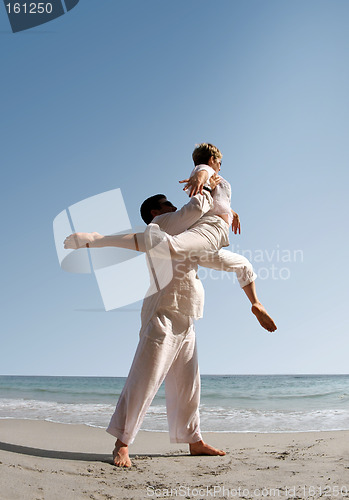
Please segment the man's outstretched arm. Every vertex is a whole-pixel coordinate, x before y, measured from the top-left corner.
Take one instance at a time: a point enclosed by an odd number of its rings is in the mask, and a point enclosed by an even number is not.
[[[95,248],[112,247],[122,248],[145,252],[144,233],[136,233],[121,235],[110,235],[104,236],[96,232],[86,233],[72,233],[64,240],[64,249],[77,249],[87,247]],[[187,229],[212,208],[213,204],[212,195],[208,192],[204,190],[203,194],[198,194],[192,197],[189,202],[176,212],[167,213],[160,215],[162,221],[161,228],[172,235],[179,234]],[[213,190],[219,182],[219,179],[214,179],[211,184]],[[157,216],[154,221],[156,223]]]
[[[115,247],[145,252],[144,233],[136,233],[120,235],[109,235],[105,236],[95,232],[88,233],[78,232],[70,235],[64,240],[64,249],[78,249],[88,247],[92,248]],[[204,192],[203,196],[199,194],[191,198],[189,202],[176,212],[166,213],[160,216],[162,221],[161,227],[170,234],[179,234],[187,229],[212,207],[213,202],[210,193]]]
[[[88,247],[91,248],[116,247],[145,252],[146,250],[144,242],[144,233],[136,233],[120,235],[110,235],[104,236],[96,232],[88,233],[79,232],[81,233],[74,233],[70,235],[64,240],[64,249],[76,249]]]

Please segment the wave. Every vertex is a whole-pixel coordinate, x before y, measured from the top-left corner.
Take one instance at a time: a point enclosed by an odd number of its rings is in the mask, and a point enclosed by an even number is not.
[[[349,430],[349,409],[337,410],[306,410],[300,411],[280,410],[242,409],[227,408],[222,406],[214,407],[203,404],[200,407],[201,423],[202,431],[208,432],[290,432],[344,430]],[[114,405],[100,403],[96,404],[70,403],[60,404],[53,402],[44,402],[35,400],[11,399],[0,399],[0,418],[44,420],[60,423],[73,424],[83,424],[91,426],[105,428],[108,424],[115,407]],[[167,431],[166,405],[151,405],[142,425],[142,430],[157,431]]]
[[[265,399],[276,400],[278,399],[283,400],[306,399],[327,398],[333,396],[338,396],[342,398],[348,398],[349,394],[341,391],[332,391],[315,393],[305,394],[265,394],[267,393],[259,394],[243,395],[233,392],[226,395],[205,391],[203,397],[208,399],[217,400],[223,399],[242,400],[250,401],[259,400],[267,400]]]

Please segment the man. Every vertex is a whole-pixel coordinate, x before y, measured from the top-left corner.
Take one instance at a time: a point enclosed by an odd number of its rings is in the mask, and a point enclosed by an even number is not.
[[[200,379],[197,358],[194,326],[193,321],[202,316],[203,302],[203,287],[196,275],[197,263],[187,260],[181,263],[180,278],[174,264],[173,269],[174,276],[168,286],[144,300],[142,310],[142,323],[139,342],[128,377],[107,431],[117,438],[113,455],[115,466],[131,467],[128,449],[128,445],[132,443],[147,410],[160,385],[165,378],[166,401],[171,442],[188,442],[191,455],[225,455],[224,451],[213,448],[202,440],[199,423]],[[212,207],[212,196],[206,191],[203,195],[199,194],[193,197],[181,210],[177,210],[163,195],[157,195],[145,201],[142,206],[142,215],[145,221],[154,219],[164,230],[175,233],[184,231]],[[105,237],[104,243],[100,238],[93,241],[92,236],[87,242],[85,233],[78,233],[65,239],[65,248],[79,248],[88,244],[93,247],[112,243],[109,236]]]

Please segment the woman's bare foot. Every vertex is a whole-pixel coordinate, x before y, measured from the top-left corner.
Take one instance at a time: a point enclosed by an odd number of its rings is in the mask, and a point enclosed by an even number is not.
[[[189,443],[190,454],[193,455],[201,455],[220,456],[224,456],[226,453],[222,450],[218,450],[207,444],[202,440],[199,441],[195,443]]]
[[[117,439],[114,450],[113,451],[113,461],[115,466],[122,467],[131,467],[131,461],[129,457],[128,449],[128,445],[127,445],[123,443],[118,439]]]
[[[257,302],[253,304],[251,309],[253,314],[254,314],[261,325],[265,329],[270,332],[274,332],[277,328],[273,320],[269,315],[262,304],[259,302]]]

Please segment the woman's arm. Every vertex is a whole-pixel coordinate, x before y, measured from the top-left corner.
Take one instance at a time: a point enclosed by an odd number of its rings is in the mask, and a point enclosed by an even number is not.
[[[203,194],[203,188],[204,184],[208,181],[209,175],[207,171],[203,170],[199,171],[197,171],[188,179],[186,179],[178,182],[182,183],[186,183],[186,184],[183,189],[185,191],[189,189],[189,196],[191,197],[196,195],[197,194]]]
[[[182,190],[189,190],[189,196],[191,197],[197,194],[203,194],[204,185],[209,181],[212,192],[219,183],[220,183],[221,179],[214,171],[211,167],[207,166],[200,166],[199,168],[195,167],[194,172],[190,178],[178,182],[186,184]]]

